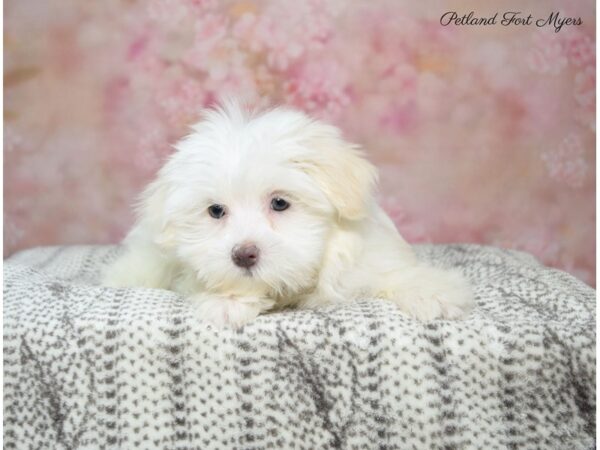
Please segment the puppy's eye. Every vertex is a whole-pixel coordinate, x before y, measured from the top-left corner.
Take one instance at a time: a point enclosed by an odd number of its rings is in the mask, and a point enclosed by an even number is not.
[[[216,204],[214,204],[210,206],[209,205],[208,212],[212,218],[218,219],[222,218],[225,214],[225,207],[222,205]]]
[[[289,208],[290,207],[290,203],[288,203],[285,199],[278,197],[276,197],[272,199],[271,204],[271,208],[275,211],[279,211],[277,212],[283,211]]]

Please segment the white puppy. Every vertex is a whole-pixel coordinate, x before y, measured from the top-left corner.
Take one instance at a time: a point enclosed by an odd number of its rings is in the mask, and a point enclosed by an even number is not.
[[[336,128],[312,119],[297,111],[279,108],[260,113],[249,113],[234,102],[227,102],[221,108],[205,111],[203,120],[193,127],[193,132],[175,146],[176,151],[142,195],[138,221],[125,240],[126,251],[106,272],[106,282],[113,286],[134,286],[171,289],[189,298],[201,318],[220,325],[240,326],[264,312],[286,306],[306,308],[367,298],[389,299],[403,311],[418,319],[458,318],[470,309],[474,301],[467,282],[458,272],[438,269],[419,263],[410,247],[400,236],[392,222],[374,200],[373,192],[377,178],[376,169],[365,159],[357,146],[344,141]]]

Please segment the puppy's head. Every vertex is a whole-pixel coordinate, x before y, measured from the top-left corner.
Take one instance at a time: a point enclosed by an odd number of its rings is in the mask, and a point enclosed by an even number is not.
[[[248,113],[233,102],[205,112],[203,120],[193,127],[193,133],[175,145],[176,151],[144,194],[141,205],[141,221],[150,231],[155,242],[167,251],[171,251],[194,272],[207,289],[241,295],[288,295],[312,288],[317,281],[323,255],[331,229],[343,222],[363,219],[369,212],[376,175],[374,167],[363,158],[357,147],[344,141],[336,128],[310,119],[300,112],[284,109],[276,109],[258,114]]]

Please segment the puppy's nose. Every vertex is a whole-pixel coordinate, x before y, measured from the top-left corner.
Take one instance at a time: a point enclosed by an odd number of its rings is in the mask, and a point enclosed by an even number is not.
[[[234,247],[232,251],[232,259],[235,264],[240,267],[245,268],[249,268],[255,265],[258,261],[260,252],[257,246],[253,244],[243,244]]]

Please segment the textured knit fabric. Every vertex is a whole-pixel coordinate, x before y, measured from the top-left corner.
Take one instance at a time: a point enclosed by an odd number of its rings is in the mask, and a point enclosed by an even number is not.
[[[478,449],[591,449],[595,440],[595,291],[566,273],[544,267],[526,254],[475,245],[417,246],[421,258],[441,267],[458,267],[474,284],[478,306],[465,320],[422,323],[404,316],[391,303],[370,299],[311,311],[287,311],[262,316],[239,331],[219,330],[195,318],[187,301],[171,291],[148,289],[118,289],[99,286],[100,268],[115,258],[120,248],[108,246],[50,247],[20,252],[4,262],[4,448],[46,449]]]

